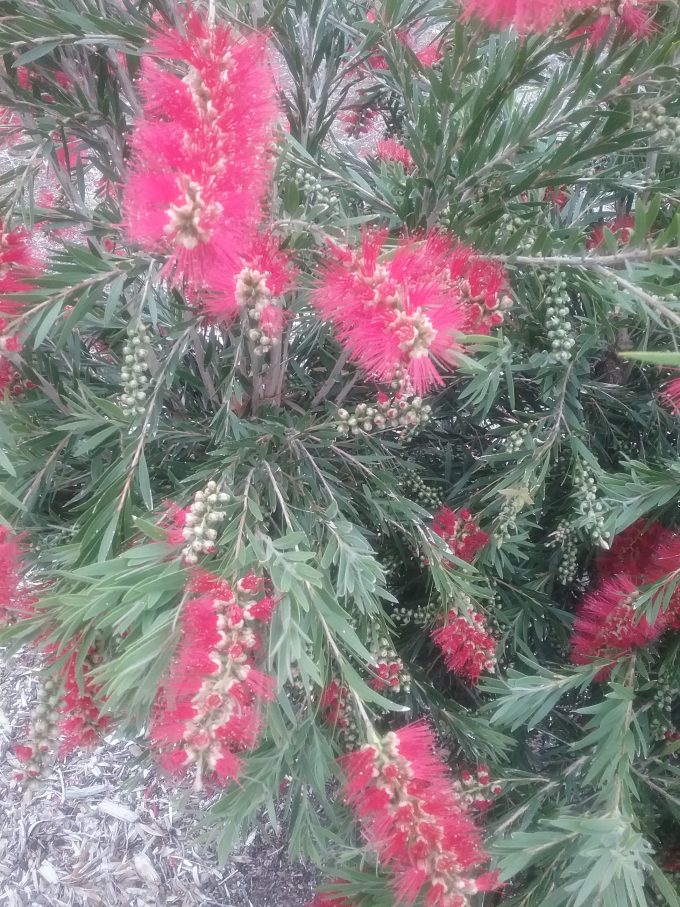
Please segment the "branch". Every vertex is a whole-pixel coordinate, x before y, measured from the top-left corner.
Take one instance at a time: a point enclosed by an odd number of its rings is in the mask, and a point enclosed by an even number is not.
[[[642,301],[658,314],[664,317],[676,325],[680,326],[680,315],[670,309],[659,299],[655,296],[629,281],[616,272],[597,265],[594,268],[595,271],[606,278],[612,278],[623,289],[635,296]]]
[[[632,261],[649,261],[656,257],[671,257],[680,255],[680,247],[666,247],[655,249],[634,249],[606,255],[562,256],[521,256],[492,254],[484,257],[504,263],[526,265],[540,267],[573,267],[596,268],[602,266],[612,266]]]
[[[349,358],[349,351],[343,350],[326,380],[321,386],[311,402],[311,406],[314,407],[324,400],[333,387],[340,375]]]

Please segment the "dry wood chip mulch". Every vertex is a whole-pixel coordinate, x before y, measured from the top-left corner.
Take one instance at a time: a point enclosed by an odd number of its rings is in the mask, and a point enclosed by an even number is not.
[[[136,770],[132,767],[141,750],[133,743],[111,740],[94,752],[76,753],[57,765],[42,790],[30,803],[24,802],[22,787],[12,777],[19,766],[10,749],[26,728],[35,700],[38,669],[28,655],[0,663],[0,906],[8,907],[195,907],[304,907],[314,889],[314,874],[300,863],[291,864],[286,857],[285,842],[274,837],[264,826],[255,830],[226,866],[219,866],[214,851],[196,840],[197,824],[189,809],[178,812],[176,793],[166,779],[159,777],[150,769]],[[207,802],[194,802],[196,813],[203,812]]]

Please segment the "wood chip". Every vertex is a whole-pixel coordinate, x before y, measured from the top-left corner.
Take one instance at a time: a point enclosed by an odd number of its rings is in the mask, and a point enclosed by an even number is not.
[[[97,807],[99,811],[125,822],[136,822],[138,818],[137,814],[122,804],[112,800],[106,799],[100,802]]]
[[[50,884],[55,885],[59,884],[59,877],[53,865],[49,861],[45,860],[41,864],[38,871],[44,880]]]
[[[160,882],[160,877],[154,868],[148,856],[144,853],[139,853],[134,855],[133,862],[137,873],[141,880],[153,885],[158,885]]]
[[[77,751],[61,761],[28,805],[23,802],[23,787],[15,781],[12,757],[0,760],[0,907],[252,907],[300,907],[311,899],[316,875],[300,863],[289,864],[279,852],[283,840],[257,826],[227,866],[219,865],[214,849],[198,840],[207,809],[219,794],[199,797],[156,774],[148,763],[134,765],[129,742],[110,737],[95,751]],[[20,740],[36,701],[39,662],[28,650],[9,662],[0,661],[0,708],[13,724],[6,732],[0,728],[0,746]]]

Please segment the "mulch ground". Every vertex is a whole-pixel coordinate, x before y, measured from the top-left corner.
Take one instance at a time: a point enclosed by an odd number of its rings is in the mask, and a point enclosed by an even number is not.
[[[181,809],[173,786],[147,766],[134,765],[142,750],[133,743],[110,739],[94,752],[79,752],[58,763],[38,794],[26,804],[22,787],[13,777],[19,765],[11,751],[11,744],[21,739],[35,702],[38,669],[26,655],[0,664],[0,903],[5,907],[88,907],[99,905],[114,907],[303,907],[313,895],[315,874],[300,863],[291,863],[286,856],[285,841],[274,837],[264,825],[255,829],[225,867],[219,865],[214,850],[198,840],[199,827],[196,817],[202,814],[209,801],[197,799]]]

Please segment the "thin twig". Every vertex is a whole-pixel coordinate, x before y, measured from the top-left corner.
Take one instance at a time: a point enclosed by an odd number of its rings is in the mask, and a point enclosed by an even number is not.
[[[340,355],[328,377],[319,389],[312,401],[311,406],[314,407],[324,400],[335,384],[341,373],[349,358],[349,351],[344,350]]]
[[[611,278],[622,288],[645,303],[658,314],[664,317],[676,325],[680,326],[680,315],[667,307],[660,299],[624,278],[618,272],[599,266],[595,266],[594,270],[602,276],[606,278]]]
[[[279,501],[284,519],[289,530],[293,531],[293,525],[287,506],[274,475],[268,462],[263,460],[263,464],[269,476],[277,498]]]
[[[72,433],[68,433],[58,445],[49,457],[44,465],[36,475],[23,498],[22,503],[25,505],[34,491],[39,485],[48,469],[58,456],[72,437]]]
[[[244,486],[244,501],[241,516],[239,522],[238,535],[235,550],[235,555],[237,558],[240,552],[248,506],[248,499],[249,489],[251,484],[254,471],[254,467],[250,469],[250,470],[246,478]]]
[[[605,255],[595,255],[573,256],[564,255],[548,256],[523,256],[492,254],[484,256],[492,260],[510,264],[526,265],[540,267],[575,267],[594,268],[600,266],[606,266],[610,267],[632,261],[648,261],[658,257],[671,257],[680,255],[680,247],[675,246],[656,249],[636,249]]]
[[[7,322],[5,329],[5,333],[11,333],[12,329],[17,326],[33,315],[60,299],[66,299],[71,295],[96,284],[109,282],[115,277],[127,273],[119,269],[116,269],[84,280],[55,294],[51,294],[46,300],[28,309],[23,309],[19,315]]]

